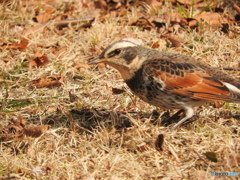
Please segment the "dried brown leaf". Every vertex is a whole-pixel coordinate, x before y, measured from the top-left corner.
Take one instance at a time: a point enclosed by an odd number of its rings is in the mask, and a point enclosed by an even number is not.
[[[106,2],[107,1],[101,0],[96,0],[98,1],[94,1],[95,8],[98,8],[103,10],[107,10],[108,6]]]
[[[162,151],[163,150],[162,146],[164,141],[164,137],[163,134],[159,134],[155,142],[155,147],[158,151]]]
[[[23,129],[23,132],[26,136],[37,137],[41,136],[42,134],[51,128],[51,126],[49,125],[44,125],[40,126],[37,126],[26,128]]]
[[[220,103],[221,102],[215,101],[214,103],[214,107],[216,108],[220,108],[224,105]]]
[[[48,87],[58,87],[62,85],[62,83],[64,80],[62,76],[58,75],[59,76],[49,77],[43,77],[32,81],[32,82],[37,88]]]
[[[62,54],[67,50],[67,46],[62,47],[60,50],[59,50],[55,52],[56,57],[57,56],[60,56]]]
[[[90,66],[88,64],[82,63],[85,62],[81,59],[82,60],[77,61],[74,66],[79,72],[85,71],[84,70],[89,68]]]
[[[24,116],[18,116],[18,119],[13,121],[12,122],[7,128],[9,129],[9,133],[10,132],[14,131],[16,134],[22,131],[22,130],[25,126],[25,121],[23,117]]]
[[[45,10],[47,11],[44,11],[50,14],[54,13],[56,10],[56,9],[52,7]]]
[[[24,116],[18,116],[18,119],[13,121],[8,125],[6,127],[2,128],[0,124],[0,129],[3,129],[0,132],[0,140],[3,141],[7,141],[12,139],[21,137],[23,134],[23,130],[25,126],[25,121],[23,117]]]
[[[188,23],[189,27],[193,27],[197,26],[198,21],[194,19],[194,20],[189,21],[189,25]]]
[[[160,46],[159,41],[155,42],[151,45],[152,46],[150,47],[155,49],[159,47]]]
[[[207,159],[213,162],[218,162],[218,160],[216,156],[216,153],[214,152],[206,152],[205,155]]]
[[[28,45],[28,43],[29,43],[27,39],[23,38],[22,38],[20,42],[20,43],[15,42],[10,44],[4,44],[0,46],[0,49],[12,49],[16,50],[17,49],[21,51],[24,51]]]
[[[153,22],[152,24],[153,18],[149,17],[151,18],[140,17],[142,18],[137,18],[131,20],[131,22],[130,20],[128,24],[132,26],[137,26],[147,30],[149,30],[155,27],[154,23]]]
[[[220,15],[221,14],[208,12],[204,12],[201,14],[197,15],[193,17],[195,19],[191,21],[190,20],[189,25],[190,27],[197,26],[197,22],[202,24],[202,26],[205,26],[205,22],[206,23],[213,27],[218,27],[222,24],[226,23],[230,23],[229,20],[228,20]]]
[[[38,23],[42,23],[46,22],[50,20],[52,15],[50,15],[54,12],[55,12],[56,9],[54,8],[48,8],[44,13],[40,14],[35,17]]]
[[[47,56],[44,55],[39,57],[34,58],[34,60],[33,60],[29,63],[29,67],[42,67],[47,65],[49,61]]]
[[[104,68],[106,65],[103,63],[98,63],[98,67],[100,68]]]
[[[57,107],[49,107],[47,111],[49,112],[53,112],[57,111]]]
[[[221,0],[202,0],[202,1],[196,4],[194,4],[194,7],[198,8],[209,7],[214,8],[218,5]]]
[[[51,18],[51,14],[50,14],[46,12],[45,12],[41,14],[40,14],[37,16],[36,17],[38,23],[43,23],[49,21]]]
[[[160,8],[162,6],[162,2],[160,2],[156,0],[153,0],[148,4],[155,8]]]
[[[189,5],[196,4],[202,1],[203,0],[178,0],[176,1],[182,4]]]
[[[112,87],[112,93],[115,94],[120,94],[126,91],[123,89],[116,88]]]
[[[44,30],[47,25],[48,24],[37,24],[36,26],[26,29],[17,33],[22,34],[25,36],[31,37],[34,36],[35,33],[40,33],[44,32]]]
[[[182,42],[183,42],[182,39],[175,35],[171,33],[163,36],[164,37],[171,42],[171,46],[173,47],[177,47],[181,46]]]

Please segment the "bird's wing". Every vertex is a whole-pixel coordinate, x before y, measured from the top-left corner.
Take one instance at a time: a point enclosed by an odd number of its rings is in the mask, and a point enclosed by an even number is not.
[[[194,99],[199,99],[217,101],[237,101],[231,95],[229,90],[222,82],[215,79],[208,74],[202,69],[188,62],[184,61],[171,61],[168,59],[162,58],[160,59],[148,60],[143,64],[144,72],[148,75],[153,77],[158,80],[162,81],[166,85],[165,89],[176,93],[190,97]]]

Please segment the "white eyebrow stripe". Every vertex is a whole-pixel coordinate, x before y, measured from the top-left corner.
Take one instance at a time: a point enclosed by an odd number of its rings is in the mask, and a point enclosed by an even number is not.
[[[111,47],[111,49],[123,48],[128,47],[138,46],[138,45],[133,43],[129,41],[122,41],[118,42]]]

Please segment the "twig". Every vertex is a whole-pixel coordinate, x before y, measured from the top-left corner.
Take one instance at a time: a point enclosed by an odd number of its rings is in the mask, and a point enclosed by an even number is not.
[[[75,19],[61,20],[55,21],[57,20],[53,20],[43,23],[39,23],[45,25],[52,24],[63,25],[73,23],[71,24],[75,24],[79,22],[86,21],[90,21],[95,19],[95,17],[91,17],[89,18],[85,18]]]
[[[224,70],[235,71],[240,71],[240,68],[226,67],[222,67],[220,68]]]
[[[73,24],[77,24],[78,22],[87,21],[91,21],[95,19],[95,17],[90,17],[86,18],[75,19],[61,20],[51,20],[47,22],[43,23],[38,23],[36,24],[43,25],[47,25],[51,24],[64,25],[72,23]],[[11,23],[11,25],[20,25],[31,24],[28,22],[15,22]]]

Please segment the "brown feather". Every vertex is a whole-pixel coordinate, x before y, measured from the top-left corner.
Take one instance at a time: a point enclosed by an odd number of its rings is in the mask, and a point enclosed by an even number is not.
[[[157,78],[164,82],[166,85],[166,90],[170,90],[176,93],[184,95],[195,99],[199,99],[217,101],[228,101],[232,98],[228,96],[230,93],[227,87],[221,82],[213,78],[208,74],[203,71],[203,70],[192,65],[187,63],[174,63],[176,65],[169,66],[169,64],[174,64],[169,62],[163,59],[160,61],[165,63],[157,65],[157,60],[155,60],[155,66],[151,66],[151,68],[146,68],[146,73],[150,76]],[[180,71],[176,67],[183,67],[183,72],[176,76],[176,71]],[[183,73],[183,76],[179,75]]]

